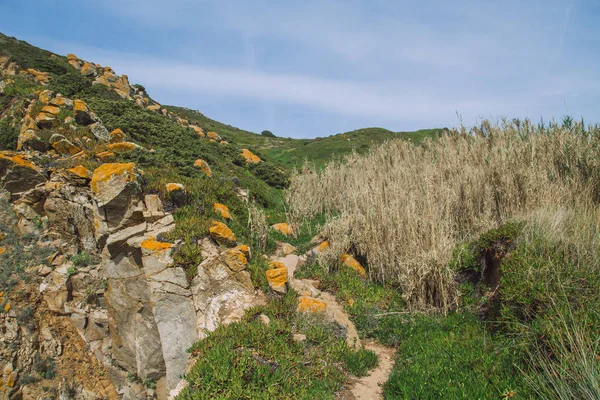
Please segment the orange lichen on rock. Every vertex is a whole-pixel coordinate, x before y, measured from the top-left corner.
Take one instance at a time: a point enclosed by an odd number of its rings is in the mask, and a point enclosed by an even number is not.
[[[363,266],[352,256],[348,254],[343,254],[341,257],[341,261],[344,265],[353,269],[358,272],[361,276],[366,277],[366,272]]]
[[[211,132],[213,131],[209,132],[208,131],[207,135],[209,139],[212,139],[216,141],[220,141],[222,140],[220,136],[215,132]]]
[[[44,90],[39,93],[38,98],[42,103],[47,104],[49,103],[53,94],[53,92],[49,90]]]
[[[240,251],[244,254],[247,259],[250,259],[250,249],[248,245],[243,244],[238,246],[234,248]]]
[[[249,163],[259,163],[263,161],[257,156],[247,149],[242,149],[241,156]]]
[[[14,155],[14,153],[10,152],[0,152],[0,161],[4,160],[9,161],[16,165],[17,166],[24,167],[37,170],[36,166],[33,163],[26,159],[21,155]]]
[[[179,191],[181,190],[185,190],[185,188],[183,184],[177,183],[169,183],[165,185],[166,190],[170,193],[171,192]]]
[[[161,106],[158,104],[153,104],[155,105],[150,105],[146,107],[147,109],[152,111],[156,111],[160,110]]]
[[[11,304],[10,303],[6,303],[4,307],[5,314],[6,313],[8,313],[9,312],[11,308]]]
[[[217,221],[213,221],[212,225],[209,229],[210,236],[220,245],[229,246],[235,246],[236,242],[235,236],[229,227],[223,223]]]
[[[67,59],[70,60],[78,60],[78,57],[75,55],[71,53],[70,52],[67,56]]]
[[[108,163],[100,166],[94,170],[90,184],[92,191],[97,195],[99,191],[99,183],[106,182],[116,175],[125,175],[128,181],[132,182],[136,179],[135,164],[133,163]]]
[[[111,143],[107,145],[107,150],[115,152],[128,152],[138,148],[140,148],[140,146],[134,143],[130,142],[119,142],[117,143]]]
[[[85,102],[81,100],[74,100],[73,104],[74,103],[73,107],[74,111],[78,112],[87,112],[89,111],[87,106]]]
[[[165,242],[160,242],[153,238],[150,238],[143,241],[142,241],[141,245],[140,245],[142,249],[148,250],[154,252],[158,252],[166,250],[171,248],[173,245],[169,243]]]
[[[330,245],[329,241],[324,241],[318,246],[317,246],[316,250],[318,253],[322,253],[326,251],[330,246]]]
[[[76,176],[80,178],[87,179],[91,179],[92,177],[92,172],[88,169],[82,165],[78,165],[78,166],[72,168],[67,171],[69,172]]]
[[[223,253],[223,259],[225,263],[232,271],[237,272],[241,271],[245,269],[248,263],[248,261],[244,253],[236,247],[227,251]]]
[[[193,129],[199,136],[203,138],[206,137],[206,136],[203,129],[202,128],[195,125],[190,125],[189,127]]]
[[[0,247],[0,255],[6,253],[7,249],[6,251],[6,247]]]
[[[117,143],[124,142],[126,138],[126,137],[125,133],[119,128],[117,128],[111,132],[110,133],[110,143]]]
[[[115,153],[107,151],[103,151],[95,154],[95,157],[102,161],[115,157]]]
[[[56,115],[60,112],[60,108],[55,106],[47,105],[42,108],[42,112],[44,112],[48,114]]]
[[[231,215],[229,211],[229,209],[226,205],[219,203],[214,203],[214,210],[215,212],[220,214],[223,218],[230,219],[231,219]]]
[[[327,306],[327,302],[308,296],[298,296],[298,303],[297,312],[320,312],[324,311]]]
[[[199,159],[198,159],[194,162],[194,166],[199,168],[209,177],[213,176],[212,175],[212,172],[208,164],[205,160]]]
[[[288,280],[288,272],[287,268],[284,263],[275,261],[269,263],[269,269],[265,272],[270,288],[275,291],[281,293],[286,293],[286,284]]]
[[[290,236],[294,235],[294,233],[292,227],[287,223],[279,223],[272,225],[272,228],[282,234],[286,236]]]

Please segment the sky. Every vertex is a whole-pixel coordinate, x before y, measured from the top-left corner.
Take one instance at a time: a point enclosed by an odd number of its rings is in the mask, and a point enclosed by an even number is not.
[[[496,120],[502,118],[560,119],[567,114],[590,123],[600,123],[600,2],[596,0],[512,0],[496,1],[304,0],[300,1],[232,0],[205,1],[201,0],[4,0],[0,1],[1,32],[60,54],[75,53],[79,58],[110,66],[119,74],[128,74],[131,83],[141,83],[157,102],[196,109],[212,119],[255,132],[269,130],[281,137],[312,138],[373,126],[399,131],[438,127],[470,126],[485,118]]]

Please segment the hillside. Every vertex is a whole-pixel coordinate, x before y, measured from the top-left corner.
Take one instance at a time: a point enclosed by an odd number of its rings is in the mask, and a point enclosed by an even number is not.
[[[380,128],[367,128],[322,138],[300,140],[262,136],[211,120],[195,110],[159,104],[141,84],[131,84],[127,76],[73,54],[56,55],[0,33],[0,400],[61,398],[151,400],[180,399],[493,399],[597,399],[600,395],[600,349],[598,345],[600,297],[600,127],[574,122],[570,117],[547,125],[509,119],[497,127],[486,121],[472,128],[393,132]]]
[[[175,106],[165,106],[170,110],[201,126],[205,126],[209,129],[214,131],[223,137],[230,138],[234,142],[247,147],[287,168],[299,167],[306,161],[314,163],[320,167],[324,166],[327,162],[333,159],[341,159],[355,151],[362,155],[370,148],[388,140],[399,139],[409,140],[416,143],[420,143],[426,138],[436,138],[448,129],[427,129],[410,132],[393,132],[383,128],[365,128],[321,138],[307,139],[299,139],[276,137],[266,137],[214,121],[197,111]]]

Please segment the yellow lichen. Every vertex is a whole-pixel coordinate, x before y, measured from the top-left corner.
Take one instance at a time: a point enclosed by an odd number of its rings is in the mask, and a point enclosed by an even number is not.
[[[141,244],[141,248],[155,252],[162,251],[166,250],[172,247],[173,245],[169,243],[163,242],[158,241],[152,238],[151,238],[144,240]]]
[[[136,179],[135,168],[135,163],[107,163],[100,166],[94,170],[90,184],[92,191],[97,194],[99,190],[98,185],[99,183],[107,181],[116,175],[126,175],[129,181],[133,181]]]
[[[81,165],[72,168],[67,171],[81,178],[87,179],[91,179],[92,175],[91,171],[85,167]]]
[[[107,149],[110,151],[117,152],[128,152],[140,147],[136,144],[131,142],[120,142],[116,143],[111,143],[107,145]]]
[[[278,262],[270,262],[269,265],[270,269],[265,272],[268,282],[271,288],[276,289],[280,289],[284,287],[288,280],[288,273],[287,268],[284,263]]]
[[[165,185],[165,187],[168,192],[172,192],[182,190],[184,190],[184,185],[183,185],[179,183],[169,183]]]
[[[223,218],[230,219],[231,219],[231,215],[230,214],[229,209],[226,205],[219,203],[214,203],[214,210],[215,212],[220,214]]]
[[[199,168],[209,177],[213,176],[212,175],[212,172],[208,164],[205,160],[199,159],[198,159],[194,162],[194,166]]]
[[[42,107],[42,112],[48,113],[49,114],[56,115],[60,112],[60,108],[55,106],[49,105]]]
[[[366,277],[366,272],[363,266],[352,256],[348,254],[343,254],[341,257],[341,261],[345,266],[349,267],[358,272],[361,276]]]
[[[279,223],[272,225],[272,228],[282,234],[286,236],[292,236],[294,233],[292,228],[289,224],[285,223]]]
[[[298,299],[298,303],[297,312],[319,312],[323,311],[327,307],[327,303],[325,301],[321,300],[308,296],[300,296]]]
[[[242,149],[241,156],[249,163],[258,163],[262,162],[262,159],[261,159],[249,150],[247,149]]]

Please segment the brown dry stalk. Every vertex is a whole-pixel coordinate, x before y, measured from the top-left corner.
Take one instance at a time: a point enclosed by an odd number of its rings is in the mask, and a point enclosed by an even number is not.
[[[598,129],[575,125],[569,128],[552,125],[547,128],[537,128],[527,121],[511,121],[495,126],[486,121],[470,132],[455,131],[435,141],[428,141],[418,146],[402,140],[389,141],[362,156],[353,154],[341,163],[330,163],[322,172],[308,166],[293,177],[287,196],[291,220],[297,222],[325,213],[331,220],[326,229],[326,236],[332,239],[331,261],[351,246],[368,260],[370,278],[380,282],[389,282],[399,285],[408,304],[414,309],[451,309],[457,300],[453,274],[447,266],[457,242],[470,239],[511,219],[520,219],[536,211],[579,203],[595,203],[600,192],[600,142]]]

